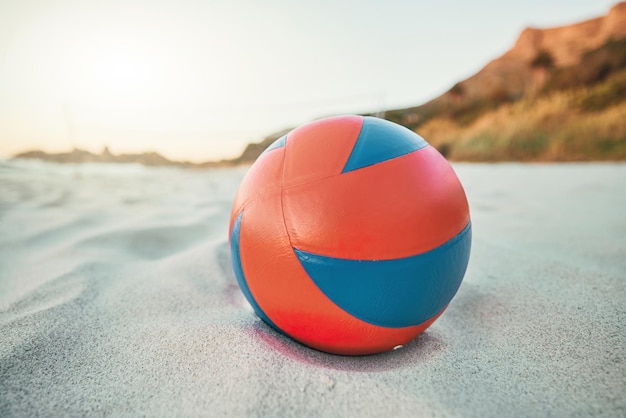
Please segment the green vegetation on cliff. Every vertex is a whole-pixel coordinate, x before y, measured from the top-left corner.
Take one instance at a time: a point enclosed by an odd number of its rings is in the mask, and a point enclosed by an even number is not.
[[[468,126],[462,126],[450,117],[436,117],[416,130],[451,160],[474,161],[565,161],[626,160],[626,102],[624,93],[618,101],[613,93],[626,85],[626,71],[622,71],[593,86],[556,91],[524,99],[501,106],[497,109],[483,114]]]
[[[585,53],[578,64],[566,67],[556,68],[551,65],[543,67],[547,72],[547,79],[542,89],[513,102],[492,101],[486,105],[482,103],[473,104],[473,118],[468,124],[467,113],[442,112],[414,129],[452,160],[489,161],[555,161],[626,160],[626,38],[618,41],[610,40],[599,48]],[[549,63],[553,61],[550,55],[544,51],[532,62]]]

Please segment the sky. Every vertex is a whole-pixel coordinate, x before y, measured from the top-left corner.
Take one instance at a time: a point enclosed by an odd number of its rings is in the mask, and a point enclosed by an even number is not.
[[[172,159],[198,161],[237,157],[248,142],[260,142],[265,136],[327,115],[371,112],[418,105],[432,99],[509,49],[525,27],[555,27],[605,14],[616,1],[592,0],[461,1],[391,0],[313,0],[309,1],[263,0],[67,0],[0,0],[0,158],[35,148],[57,153],[74,147],[100,152],[106,145],[114,153],[156,151]]]

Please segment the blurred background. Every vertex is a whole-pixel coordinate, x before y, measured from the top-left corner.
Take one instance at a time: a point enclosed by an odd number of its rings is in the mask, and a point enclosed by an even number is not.
[[[0,2],[0,156],[7,157],[34,150],[21,156],[72,160],[113,160],[121,154],[143,154],[143,162],[158,164],[185,161],[199,163],[226,160],[222,164],[253,160],[263,147],[283,131],[319,117],[345,113],[370,114],[393,120],[415,130],[451,159],[478,161],[505,160],[547,161],[626,159],[626,75],[626,4],[608,0],[533,0],[511,3],[492,0],[427,2],[398,0],[388,2],[362,1],[181,1],[114,0],[74,1],[26,0]],[[49,153],[69,153],[65,156],[49,157]],[[128,155],[117,160],[138,161]]]

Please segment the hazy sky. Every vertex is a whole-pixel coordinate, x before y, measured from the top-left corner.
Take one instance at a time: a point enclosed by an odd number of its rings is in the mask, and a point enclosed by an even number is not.
[[[458,0],[431,1],[419,0],[358,1],[204,0],[123,0],[61,1],[51,0],[0,0],[0,157],[27,149],[65,150],[73,146],[98,151],[106,144],[115,152],[155,150],[175,159],[203,160],[237,156],[247,142],[255,142],[280,129],[291,127],[321,116],[339,113],[355,113],[420,104],[443,92],[510,48],[524,26],[551,27],[605,14],[615,1],[591,0],[462,1]]]

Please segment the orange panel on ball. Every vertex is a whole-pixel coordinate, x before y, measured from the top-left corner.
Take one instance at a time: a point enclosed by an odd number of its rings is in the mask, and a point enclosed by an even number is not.
[[[288,134],[285,161],[284,186],[287,187],[325,178],[330,176],[339,175],[342,171],[358,138],[363,122],[363,118],[358,116],[341,116],[310,123],[297,128]]]
[[[240,251],[242,267],[250,292],[259,306],[275,325],[296,340],[319,350],[342,354],[366,354],[390,350],[395,346],[405,344],[428,327],[437,317],[431,319],[420,325],[401,328],[388,328],[369,324],[352,316],[330,301],[312,281],[303,268],[291,247],[283,221],[280,196],[273,193],[259,198],[245,207],[241,223],[240,238]]]
[[[417,151],[367,167],[317,181],[282,189],[285,220],[293,247],[316,254],[350,259],[369,260],[394,259],[416,255],[432,249],[448,241],[465,228],[469,220],[469,211],[464,191],[448,162],[433,148],[429,146]]]
[[[273,150],[267,153],[257,160],[250,168],[240,185],[238,190],[231,210],[230,219],[230,228],[232,229],[234,218],[239,215],[243,207],[244,207],[259,196],[263,196],[274,193],[279,193],[281,189],[285,148],[281,147]]]

